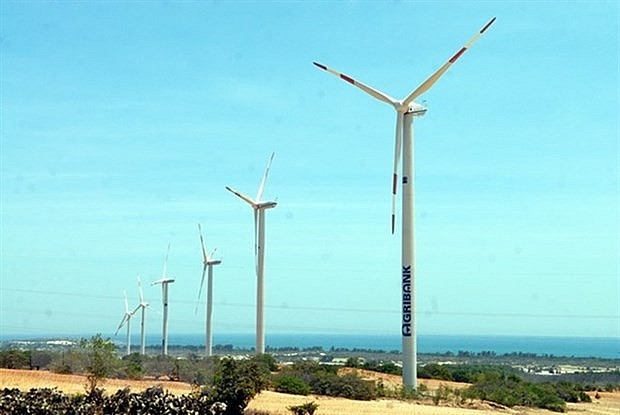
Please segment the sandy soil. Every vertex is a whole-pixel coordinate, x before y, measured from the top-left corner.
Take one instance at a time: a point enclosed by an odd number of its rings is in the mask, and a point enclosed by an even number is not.
[[[286,407],[312,401],[319,405],[315,415],[434,415],[499,415],[503,414],[526,415],[553,415],[554,412],[539,409],[521,408],[513,408],[499,409],[485,403],[479,403],[470,408],[443,406],[436,406],[428,404],[420,404],[389,399],[383,399],[372,401],[354,401],[345,399],[316,396],[300,396],[281,394],[276,392],[264,391],[253,400],[248,407],[252,409],[267,411],[272,415],[291,415]],[[577,415],[620,415],[620,392],[601,393],[601,398],[588,404],[568,404],[567,413]]]
[[[506,409],[497,409],[486,403],[478,403],[472,408],[437,406],[386,399],[371,401],[354,401],[345,399],[316,396],[301,396],[282,394],[265,390],[254,398],[248,408],[267,411],[272,415],[291,415],[286,407],[314,401],[319,405],[316,415],[412,415],[488,415],[509,414],[532,415],[553,415],[551,411],[520,408]],[[44,371],[16,370],[0,369],[0,389],[9,388],[18,388],[22,390],[33,388],[56,388],[68,394],[84,393],[86,381],[85,376],[73,375],[62,375]],[[577,415],[620,415],[620,392],[607,393],[603,392],[597,400],[592,393],[593,402],[588,404],[569,404],[567,413]],[[180,382],[149,380],[136,381],[130,380],[108,379],[103,386],[110,394],[125,387],[130,387],[132,391],[140,391],[152,386],[160,386],[171,393],[178,394],[186,394],[192,391],[191,385]],[[396,385],[400,384],[400,377],[391,375],[378,375],[371,372],[358,371],[360,375],[374,378],[381,377],[385,384],[390,383]],[[432,390],[438,388],[440,384],[455,388],[467,386],[461,383],[425,380],[418,380]]]
[[[86,377],[79,375],[63,375],[45,371],[18,370],[0,369],[0,389],[9,388],[18,388],[22,390],[28,390],[32,388],[56,388],[63,392],[68,394],[85,393]],[[133,380],[107,379],[102,386],[108,393],[113,393],[126,387],[130,387],[132,391],[142,391],[152,386],[161,386],[163,389],[175,394],[185,394],[191,392],[191,385],[180,382],[176,382],[153,380],[143,380],[137,381]]]

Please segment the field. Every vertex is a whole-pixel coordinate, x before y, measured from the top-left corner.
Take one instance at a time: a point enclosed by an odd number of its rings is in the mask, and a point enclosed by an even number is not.
[[[366,415],[396,415],[403,414],[429,415],[433,414],[444,415],[477,415],[520,414],[525,415],[552,414],[551,411],[519,408],[513,409],[499,409],[485,403],[478,403],[469,408],[405,402],[389,399],[383,399],[372,401],[355,401],[339,398],[333,398],[318,396],[295,396],[268,391],[264,391],[250,403],[249,408],[266,411],[274,415],[290,415],[287,406],[313,401],[319,405],[316,415]],[[18,388],[25,391],[31,388],[55,387],[68,394],[84,393],[85,377],[77,375],[62,375],[44,371],[16,370],[0,369],[0,389],[9,388]],[[600,392],[600,399],[593,398],[593,402],[586,404],[568,404],[568,413],[584,415],[620,415],[620,392],[608,393]],[[160,386],[174,394],[187,394],[193,389],[187,383],[153,380],[130,380],[108,379],[103,386],[110,393],[128,386],[134,391],[140,391],[152,386]],[[443,384],[452,388],[467,386],[458,383],[420,380],[432,391]],[[384,384],[393,383],[398,385],[399,377],[381,374]]]

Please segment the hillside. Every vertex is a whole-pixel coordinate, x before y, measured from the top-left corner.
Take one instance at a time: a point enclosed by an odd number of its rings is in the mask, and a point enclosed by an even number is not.
[[[254,397],[247,409],[265,411],[272,415],[290,415],[287,406],[299,404],[313,400],[320,405],[316,415],[365,415],[396,415],[403,414],[429,415],[433,414],[444,415],[461,415],[519,414],[528,415],[549,414],[553,412],[542,410],[518,408],[514,409],[499,409],[486,403],[476,403],[470,408],[447,406],[437,406],[412,402],[405,402],[392,399],[382,399],[371,401],[357,401],[319,396],[301,396],[265,391]],[[57,388],[67,394],[84,393],[85,376],[75,375],[64,375],[43,371],[0,369],[0,388],[18,388],[22,390],[33,388]],[[130,380],[108,379],[104,387],[109,394],[126,387],[138,392],[152,386],[160,386],[174,394],[186,394],[192,391],[191,385],[186,383],[154,380]],[[618,415],[620,411],[620,392],[608,393],[601,392],[600,399],[593,399],[592,403],[568,404],[568,412],[583,415]],[[401,381],[397,376],[381,374],[365,371],[358,371],[363,376],[397,384]],[[443,382],[421,379],[420,383],[426,385],[432,392],[442,384],[452,388],[466,386],[455,382]]]

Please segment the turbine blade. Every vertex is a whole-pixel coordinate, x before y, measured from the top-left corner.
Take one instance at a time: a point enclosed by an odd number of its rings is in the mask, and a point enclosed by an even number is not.
[[[339,72],[333,69],[319,63],[313,62],[314,65],[321,69],[333,74],[337,76],[343,80],[359,88],[377,99],[392,105],[396,107],[399,103],[397,100],[382,92],[378,90],[352,78],[345,74]]]
[[[142,286],[140,275],[138,275],[137,278],[138,282],[138,286],[140,298],[140,303],[143,304],[144,302],[144,298]]]
[[[127,296],[126,290],[123,290],[124,300],[125,308],[125,312],[128,313],[129,313],[128,301]]]
[[[246,195],[231,188],[227,186],[226,185],[226,189],[240,198],[249,204],[253,207],[257,207],[257,203],[249,197]]]
[[[142,304],[138,304],[140,305],[136,306],[136,308],[130,313],[132,317],[142,306]]]
[[[450,66],[456,62],[459,57],[477,41],[480,36],[489,28],[496,18],[494,17],[467,43],[454,55],[441,67],[419,86],[403,101],[403,105],[407,105],[414,101],[417,97],[421,95],[433,86],[436,81],[448,70]]]
[[[203,260],[206,262],[208,259],[207,252],[206,254],[206,249],[202,233],[200,223],[198,223],[199,232],[201,244],[202,252],[203,256]]]
[[[203,267],[203,269],[199,290],[197,301],[195,309],[195,314],[197,314],[199,302],[201,297],[201,294],[203,289],[206,271],[207,269],[207,264],[205,263]]]
[[[397,193],[398,177],[398,173],[401,156],[403,132],[403,124],[404,114],[400,112],[397,112],[397,118],[395,136],[395,145],[394,162],[393,173],[392,196],[391,228],[392,235],[395,231],[396,209]]]
[[[255,240],[254,238],[255,246],[255,267],[258,274],[258,225],[259,227],[258,220],[258,210],[254,209],[254,220]]]
[[[169,242],[166,253],[163,269],[162,275],[162,279],[165,279],[167,274],[167,265],[170,248],[170,242]]]
[[[275,153],[272,153],[268,163],[261,182],[255,199],[256,203],[260,203],[261,201],[269,171],[274,157]]]
[[[122,319],[117,329],[116,328],[115,336],[117,335],[120,330],[124,325],[127,320],[127,314],[125,314]]]
[[[203,267],[203,270],[200,284],[198,296],[198,301],[201,297],[201,293],[204,285],[204,283],[207,267],[206,263]]]

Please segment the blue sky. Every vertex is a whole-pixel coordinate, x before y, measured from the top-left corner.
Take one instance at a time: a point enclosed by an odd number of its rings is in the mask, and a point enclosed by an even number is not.
[[[127,289],[131,304],[137,304],[136,273],[142,276],[149,308],[149,333],[161,331],[161,293],[148,284],[160,277],[167,242],[171,243],[168,270],[176,280],[170,291],[170,333],[202,333],[204,315],[194,313],[202,264],[196,223],[202,223],[207,243],[224,262],[215,271],[214,333],[251,333],[254,329],[255,284],[251,209],[223,188],[227,185],[254,195],[270,153],[276,153],[264,196],[277,199],[278,207],[267,212],[266,283],[266,333],[399,334],[400,317],[400,235],[390,235],[390,194],[395,118],[393,109],[313,66],[312,61],[321,62],[402,99],[449,58],[493,16],[498,20],[423,98],[430,110],[416,122],[416,240],[418,329],[421,334],[492,334],[620,337],[618,137],[619,5],[612,1],[536,2],[75,2],[0,2],[1,195],[0,334],[26,335],[113,333],[123,314],[122,291]]]

